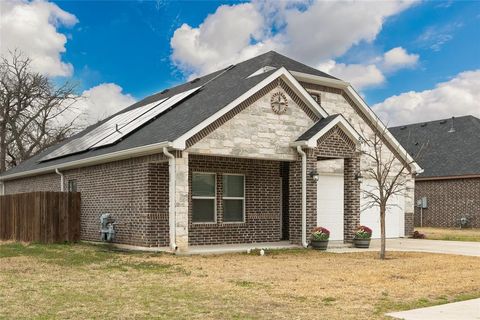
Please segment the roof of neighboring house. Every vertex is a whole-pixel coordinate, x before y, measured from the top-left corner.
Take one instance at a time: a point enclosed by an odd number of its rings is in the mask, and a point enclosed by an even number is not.
[[[2,174],[3,176],[55,166],[92,157],[105,155],[124,150],[150,145],[161,142],[172,141],[181,136],[213,115],[246,92],[254,87],[281,67],[291,71],[301,72],[332,79],[337,79],[327,74],[270,50],[266,53],[221,70],[217,71],[194,80],[147,97],[104,120],[87,128],[81,132],[63,142],[49,148]],[[43,157],[72,140],[81,137],[118,114],[143,106],[155,101],[195,88],[201,86],[201,90],[176,105],[152,121],[142,126],[115,144],[47,161],[39,162]],[[248,77],[263,67],[273,67],[264,72],[254,76]]]
[[[458,176],[476,175],[480,174],[480,119],[470,115],[465,116],[439,120],[406,125],[389,128],[390,131],[408,152],[425,171],[419,175],[420,178]]]

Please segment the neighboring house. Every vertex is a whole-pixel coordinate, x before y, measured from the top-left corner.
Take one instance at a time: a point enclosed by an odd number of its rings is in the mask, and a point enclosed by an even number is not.
[[[331,240],[352,240],[355,228],[362,222],[375,230],[374,237],[379,235],[379,214],[375,209],[360,214],[360,167],[368,165],[358,151],[360,128],[368,133],[386,131],[383,125],[349,84],[272,51],[148,97],[100,123],[89,128],[61,144],[48,149],[0,176],[6,194],[39,190],[78,190],[82,193],[81,236],[84,240],[99,240],[99,218],[102,213],[110,213],[115,220],[116,242],[145,247],[171,247],[185,252],[189,245],[266,242],[285,240],[306,245],[308,231],[319,224],[331,229]],[[400,151],[397,163],[411,163],[405,177],[411,189],[396,200],[398,206],[387,218],[387,237],[401,237],[411,233],[413,226],[413,174],[420,169],[387,130],[383,138],[390,148],[384,152]]]
[[[426,208],[416,207],[415,226],[444,227],[460,227],[463,220],[464,226],[480,227],[480,119],[472,116],[465,116],[454,118],[399,126],[389,129],[411,155],[415,158],[424,171],[415,178],[415,198],[418,201],[426,197]]]

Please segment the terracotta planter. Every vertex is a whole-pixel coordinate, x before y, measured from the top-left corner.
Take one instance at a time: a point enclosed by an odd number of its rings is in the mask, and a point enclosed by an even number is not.
[[[354,246],[357,248],[369,248],[371,239],[369,238],[367,239],[353,239]]]
[[[328,240],[311,240],[310,244],[313,249],[317,250],[321,250],[325,251],[327,249],[328,245]]]

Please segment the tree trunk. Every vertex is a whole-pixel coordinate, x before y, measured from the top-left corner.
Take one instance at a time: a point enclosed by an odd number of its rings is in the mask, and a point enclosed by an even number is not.
[[[385,221],[386,207],[382,205],[380,207],[380,216],[381,236],[381,244],[380,255],[380,259],[385,259],[386,255],[386,238],[385,225]]]
[[[0,124],[0,173],[2,173],[7,170],[6,169],[6,157],[7,153],[6,142],[6,128],[5,115],[5,111],[2,111],[0,115],[0,116],[2,120]]]

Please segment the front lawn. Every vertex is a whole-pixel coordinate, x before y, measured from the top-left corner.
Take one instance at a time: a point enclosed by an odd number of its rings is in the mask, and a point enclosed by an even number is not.
[[[426,235],[426,239],[437,240],[460,241],[473,241],[480,242],[480,228],[472,229],[445,228],[438,228],[424,227],[422,228],[416,227],[415,230]]]
[[[337,254],[298,249],[273,252],[268,251],[266,256],[235,254],[212,256],[176,256],[162,254],[113,252],[106,247],[82,244],[72,245],[26,245],[7,243],[0,246],[0,319],[30,318],[46,319],[57,318],[81,319],[90,318],[103,318],[220,319],[382,319],[385,312],[480,297],[480,259],[475,257],[412,253],[388,252],[389,260],[379,261],[376,252]]]

